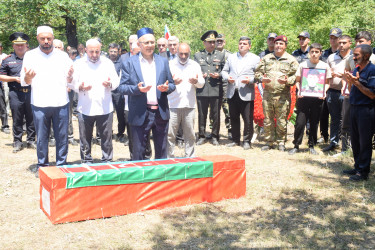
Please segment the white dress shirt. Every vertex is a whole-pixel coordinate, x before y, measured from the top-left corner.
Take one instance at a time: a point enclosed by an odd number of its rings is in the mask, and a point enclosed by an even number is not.
[[[34,70],[36,74],[31,83],[31,104],[38,107],[60,107],[66,105],[69,101],[67,89],[67,74],[72,64],[72,60],[68,56],[68,54],[57,49],[53,49],[51,53],[47,54],[42,51],[38,47],[26,53],[23,60],[23,66],[21,72],[21,86],[29,86],[24,80],[25,74],[25,70]]]
[[[205,83],[202,73],[200,65],[196,62],[194,60],[188,59],[188,62],[184,65],[180,64],[178,58],[169,61],[170,70],[172,75],[176,78],[182,79],[182,82],[180,84],[176,84],[176,90],[168,95],[169,105],[170,108],[196,108],[196,88],[202,88]],[[198,81],[196,84],[192,84],[189,82],[189,78],[195,78],[198,74]]]
[[[142,55],[142,53],[139,53],[139,57],[141,69],[142,74],[144,82],[144,86],[147,86],[152,85],[151,89],[147,92],[147,104],[152,105],[156,105],[158,104],[156,90],[156,84],[157,86],[156,77],[156,66],[154,58],[153,58],[151,63],[148,62]]]
[[[113,111],[112,96],[111,91],[117,88],[119,85],[120,80],[115,69],[113,62],[109,59],[101,55],[99,62],[93,63],[89,61],[88,56],[74,62],[74,71],[72,84],[72,88],[79,93],[78,100],[77,111],[88,116],[104,115]],[[93,86],[89,91],[79,91],[79,87],[83,82],[85,86]],[[110,81],[112,85],[111,88],[103,86],[103,81]]]

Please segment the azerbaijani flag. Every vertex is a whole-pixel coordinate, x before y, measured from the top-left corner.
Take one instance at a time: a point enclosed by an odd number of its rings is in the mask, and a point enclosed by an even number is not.
[[[165,27],[164,33],[165,39],[167,39],[168,40],[171,35],[170,36],[170,32],[166,24]]]

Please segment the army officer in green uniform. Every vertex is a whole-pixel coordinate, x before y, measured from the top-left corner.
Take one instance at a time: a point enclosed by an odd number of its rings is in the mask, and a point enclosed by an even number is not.
[[[201,66],[202,74],[205,79],[205,83],[204,87],[196,90],[198,110],[199,138],[197,145],[200,145],[206,142],[205,132],[208,110],[210,107],[210,116],[213,120],[212,127],[212,145],[219,145],[220,115],[220,93],[222,90],[222,79],[220,74],[225,64],[225,54],[215,49],[215,43],[218,33],[212,29],[202,35],[201,39],[203,42],[205,49],[198,52],[194,55],[194,59]]]
[[[267,145],[261,148],[264,150],[268,150],[277,146],[280,151],[285,151],[285,144],[287,132],[287,118],[290,108],[290,87],[294,85],[296,77],[295,74],[299,65],[297,61],[293,56],[286,52],[287,42],[287,37],[282,35],[275,38],[275,45],[274,52],[267,55],[262,59],[256,70],[255,78],[264,85],[263,104],[263,110],[265,118],[264,123],[265,138]],[[276,128],[275,125],[274,119],[276,119]]]

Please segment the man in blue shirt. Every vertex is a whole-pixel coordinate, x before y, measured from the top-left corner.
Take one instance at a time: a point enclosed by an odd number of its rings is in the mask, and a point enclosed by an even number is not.
[[[366,180],[370,171],[370,167],[372,154],[372,136],[374,128],[374,103],[373,99],[375,99],[375,65],[369,61],[372,51],[372,47],[366,44],[362,44],[355,47],[353,57],[355,64],[359,66],[353,71],[353,75],[346,71],[345,76],[346,80],[349,82],[351,111],[350,113],[351,123],[351,136],[354,162],[354,169],[348,170],[344,170],[343,173],[350,175],[350,180],[355,181],[359,181]]]

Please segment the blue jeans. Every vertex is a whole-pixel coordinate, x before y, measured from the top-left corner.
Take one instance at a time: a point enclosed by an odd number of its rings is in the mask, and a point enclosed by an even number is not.
[[[332,145],[338,145],[340,139],[341,133],[341,128],[342,118],[341,113],[342,109],[342,105],[344,98],[341,94],[341,91],[337,90],[329,89],[327,92],[327,104],[329,112],[331,117],[330,130],[330,141]]]
[[[56,142],[56,165],[62,165],[66,164],[66,162],[68,151],[68,138],[69,116],[69,102],[65,105],[60,107],[37,107],[33,105],[32,106],[33,115],[36,133],[37,135],[37,149],[38,167],[49,166],[48,151],[48,145],[50,133],[51,123],[52,121],[54,135]]]

